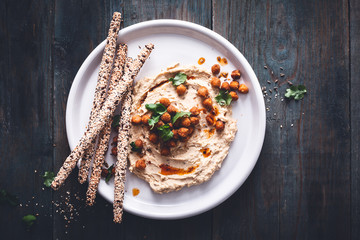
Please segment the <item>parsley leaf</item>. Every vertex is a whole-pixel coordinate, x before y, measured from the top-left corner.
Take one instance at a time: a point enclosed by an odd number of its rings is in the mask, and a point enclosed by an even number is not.
[[[137,147],[135,144],[135,142],[132,142],[130,143],[131,149],[133,152],[141,152],[141,148]]]
[[[190,112],[177,112],[173,118],[172,119],[172,123],[174,124],[177,120],[178,119],[182,117],[187,116],[189,117],[191,114]]]
[[[111,126],[114,128],[118,126],[119,126],[120,116],[121,115],[115,115],[113,118],[113,120]]]
[[[1,189],[0,192],[0,204],[8,204],[12,206],[17,206],[19,203],[19,201],[17,197],[16,196],[9,193],[5,190]]]
[[[105,182],[108,183],[108,182],[114,174],[113,175],[114,164],[112,165],[107,169],[108,171],[107,176],[106,174]]]
[[[33,215],[30,214],[25,216],[22,218],[22,220],[26,225],[28,228],[32,226],[36,220],[36,217]]]
[[[157,128],[159,132],[159,134],[161,138],[163,141],[167,141],[171,139],[173,137],[173,133],[170,128],[169,124],[166,124],[162,126]]]
[[[219,104],[221,106],[230,105],[232,100],[232,98],[230,94],[226,91],[222,90],[221,89],[219,93],[215,98],[215,99]]]
[[[47,171],[46,171],[42,177],[44,178],[44,183],[43,183],[46,187],[50,187],[53,180],[54,180],[55,174],[53,172]]]
[[[151,129],[153,129],[153,128],[158,121],[159,121],[162,114],[164,114],[167,110],[167,109],[163,104],[159,103],[155,104],[146,104],[145,106],[148,110],[153,112],[152,116],[148,121],[150,127],[151,125]]]
[[[286,89],[285,97],[290,98],[294,98],[295,100],[299,100],[303,99],[304,95],[307,91],[305,86],[303,85],[300,85],[296,86],[291,86],[290,88]]]
[[[187,79],[187,75],[183,73],[177,73],[175,77],[173,78],[171,78],[168,80],[173,82],[171,83],[175,86],[178,86],[184,83],[185,83],[185,82]]]

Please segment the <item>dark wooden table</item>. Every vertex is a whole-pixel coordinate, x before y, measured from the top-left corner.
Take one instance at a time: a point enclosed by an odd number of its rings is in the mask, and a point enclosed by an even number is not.
[[[185,1],[179,0],[147,1],[143,0],[123,1],[73,0],[19,1],[1,0],[0,5],[0,188],[19,197],[21,205],[15,207],[0,205],[0,239],[235,239],[360,239],[360,158],[359,154],[360,128],[360,101],[359,97],[360,81],[360,2],[356,0],[332,1],[327,0],[315,1],[277,0],[237,1],[233,0]],[[125,213],[123,225],[112,224],[112,206],[99,195],[95,207],[86,207],[83,200],[87,186],[81,186],[76,180],[77,170],[73,172],[65,186],[55,192],[43,186],[42,174],[46,171],[57,171],[70,151],[65,132],[65,113],[67,97],[74,77],[85,58],[106,36],[113,11],[122,11],[124,18],[124,27],[143,21],[162,18],[181,19],[197,23],[213,30],[228,39],[245,55],[258,77],[261,85],[271,89],[278,85],[279,97],[269,92],[265,99],[267,109],[267,130],[263,149],[257,165],[243,186],[229,199],[214,209],[195,217],[179,220],[165,221],[147,219]],[[288,85],[287,81],[307,86],[308,92],[302,101],[280,101]],[[27,214],[37,214],[37,222],[28,232],[20,220]],[[74,218],[66,220],[72,213]]]

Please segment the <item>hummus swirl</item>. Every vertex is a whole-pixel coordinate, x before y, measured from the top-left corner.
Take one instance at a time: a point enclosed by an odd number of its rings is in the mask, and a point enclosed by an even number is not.
[[[202,86],[206,87],[209,91],[209,95],[213,101],[213,106],[215,110],[216,114],[215,118],[224,122],[225,126],[224,131],[215,131],[214,126],[209,127],[205,119],[208,113],[204,110],[199,114],[200,122],[196,127],[193,134],[189,140],[185,142],[178,141],[176,146],[171,148],[171,154],[163,157],[160,153],[160,146],[149,141],[149,127],[144,125],[132,125],[130,132],[130,142],[134,141],[138,139],[142,140],[144,145],[142,153],[130,152],[129,157],[129,170],[142,179],[148,182],[153,190],[158,193],[164,193],[199,184],[209,180],[216,170],[220,169],[222,162],[227,155],[232,141],[233,141],[237,130],[236,120],[231,117],[232,113],[231,106],[221,106],[216,103],[215,97],[218,93],[218,89],[213,89],[210,83],[211,73],[201,68],[194,66],[179,66],[177,65],[162,72],[154,78],[147,78],[139,80],[136,84],[134,90],[134,100],[132,110],[132,115],[143,115],[149,113],[144,104],[158,103],[160,98],[164,97],[169,99],[172,105],[181,111],[188,111],[195,106],[202,109],[202,100],[197,94],[197,90]],[[177,95],[175,88],[168,79],[175,76],[178,73],[184,73],[189,77],[186,82],[187,92],[182,96]],[[145,160],[146,165],[145,169],[140,169],[136,168],[136,161],[140,159]]]

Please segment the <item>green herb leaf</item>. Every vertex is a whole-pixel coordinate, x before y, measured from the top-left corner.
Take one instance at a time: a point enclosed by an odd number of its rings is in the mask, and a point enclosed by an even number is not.
[[[53,172],[47,171],[46,171],[42,177],[44,178],[44,183],[43,183],[46,187],[50,187],[53,180],[54,180],[55,174]]]
[[[0,203],[1,205],[6,204],[8,204],[12,206],[17,206],[19,204],[19,200],[16,196],[9,193],[5,190],[1,189],[0,192]]]
[[[141,152],[141,148],[137,147],[135,144],[135,142],[132,142],[130,143],[131,149],[133,152]]]
[[[22,220],[26,225],[28,228],[32,226],[36,220],[36,217],[33,215],[30,214],[25,216],[22,218]]]
[[[156,104],[146,104],[145,106],[148,110],[153,112],[152,116],[148,121],[149,127],[150,125],[152,130],[153,128],[158,121],[159,121],[162,114],[164,114],[167,110],[167,108],[162,104],[158,103]]]
[[[159,132],[159,135],[163,141],[167,141],[171,139],[173,137],[173,133],[170,128],[169,124],[166,124],[162,126],[157,128]]]
[[[303,85],[301,85],[295,86],[294,85],[287,89],[286,90],[285,97],[290,98],[294,98],[295,100],[299,100],[303,99],[304,95],[307,91],[305,86]]]
[[[119,126],[120,116],[121,115],[115,115],[113,118],[113,120],[111,126],[114,128],[118,126]]]
[[[171,78],[168,80],[173,82],[171,83],[175,86],[178,86],[186,82],[187,78],[187,75],[183,73],[178,73],[174,78]]]
[[[222,90],[221,89],[219,93],[215,98],[215,99],[219,104],[221,106],[230,105],[232,100],[232,98],[230,94],[226,91]]]
[[[105,182],[108,183],[108,182],[114,174],[113,173],[112,171],[114,167],[114,164],[110,166],[107,170],[108,170],[108,174],[106,175]]]
[[[173,118],[172,119],[172,123],[174,124],[177,120],[178,119],[182,117],[187,116],[189,117],[191,114],[190,112],[177,112]]]

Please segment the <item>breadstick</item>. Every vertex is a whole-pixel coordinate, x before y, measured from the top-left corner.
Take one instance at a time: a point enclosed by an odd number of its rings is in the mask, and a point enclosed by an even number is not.
[[[110,137],[111,129],[112,119],[109,120],[105,126],[101,131],[99,137],[99,143],[95,153],[91,174],[90,180],[87,192],[87,205],[93,206],[96,195],[97,190],[101,175],[102,167],[103,163],[105,159],[105,154],[107,151]],[[124,84],[120,80],[122,76],[124,67],[127,50],[127,45],[119,45],[117,50],[117,54],[114,63],[114,67],[112,73],[110,84],[109,83],[108,95],[113,92],[114,88],[117,84]]]
[[[132,101],[132,87],[131,87],[123,102],[121,109],[122,116],[120,120],[120,124],[118,136],[117,151],[117,160],[115,168],[114,191],[114,200],[113,204],[114,222],[121,223],[122,219],[123,209],[123,204],[125,184],[125,179],[129,146],[130,116]]]
[[[124,84],[119,84],[115,87],[113,91],[107,98],[104,104],[99,112],[94,119],[89,125],[84,134],[75,148],[67,158],[54,179],[51,186],[55,191],[61,186],[72,170],[75,166],[77,161],[83,156],[85,151],[100,132],[101,130],[110,119],[120,101],[123,97],[127,91],[129,86],[132,84],[133,80],[138,73],[154,47],[151,43],[145,46],[145,47],[138,56],[138,58],[131,63],[126,64],[124,73],[123,78]]]
[[[121,21],[121,14],[118,12],[114,12],[113,16],[108,33],[107,41],[102,58],[98,75],[98,79],[93,102],[93,106],[90,115],[89,123],[94,119],[94,115],[99,111],[103,104],[105,100],[106,94],[106,90],[109,80],[116,50],[116,43]],[[94,152],[95,148],[95,139],[86,151],[84,156],[80,164],[80,168],[79,172],[78,179],[80,183],[84,183],[86,181],[89,171],[89,169]]]

